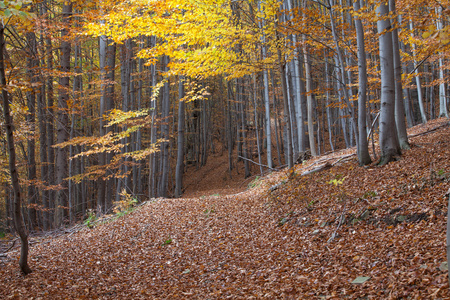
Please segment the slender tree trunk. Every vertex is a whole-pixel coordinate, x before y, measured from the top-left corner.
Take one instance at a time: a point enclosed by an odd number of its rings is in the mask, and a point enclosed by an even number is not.
[[[314,107],[312,93],[312,81],[311,74],[310,59],[308,53],[306,43],[303,50],[305,65],[305,75],[306,81],[307,103],[308,127],[308,132],[309,140],[311,155],[313,156],[317,156],[314,134]]]
[[[40,169],[41,175],[41,180],[44,186],[48,185],[48,164],[47,141],[47,137],[46,118],[48,118],[45,108],[45,83],[40,88],[40,89],[37,95],[38,115],[39,131],[40,161],[41,165]],[[46,189],[42,189],[42,204],[43,208],[42,219],[43,230],[45,231],[48,230],[49,224],[49,199],[48,197],[49,193]]]
[[[101,137],[105,135],[105,126],[104,128],[106,122],[105,118],[106,106],[105,102],[106,100],[106,90],[105,86],[106,76],[106,63],[107,41],[107,36],[99,36],[99,56],[100,78],[100,87],[102,94],[100,98],[99,121],[99,136]],[[97,206],[102,212],[106,212],[105,198],[106,188],[106,181],[103,175],[97,181],[98,186],[97,199]],[[98,154],[98,163],[100,168],[103,168],[106,163],[106,156],[107,154],[103,152]]]
[[[446,90],[445,78],[444,73],[444,57],[443,53],[440,53],[439,60],[439,82],[440,80],[439,87],[439,117],[449,117],[447,105]],[[438,31],[442,30],[443,28],[442,17],[442,7],[440,6],[439,5],[437,9],[436,7],[436,11],[438,18],[436,21],[436,26]]]
[[[422,121],[422,123],[426,123],[427,121],[424,105],[423,101],[423,97],[421,79],[419,73],[418,66],[416,58],[416,51],[415,49],[416,47],[414,43],[412,45],[412,49],[414,60],[415,77],[416,81],[417,90],[419,107]],[[410,20],[410,29],[412,33],[414,31],[414,27],[413,22],[414,21]]]
[[[162,98],[162,103],[161,118],[162,122],[161,129],[161,140],[162,138],[161,147],[161,174],[159,186],[159,196],[164,197],[168,197],[168,187],[169,165],[169,116],[170,110],[169,87],[169,82],[164,83]],[[169,62],[169,58],[164,56],[163,60],[164,70],[166,71],[168,70],[167,65]]]
[[[283,146],[283,142],[281,137],[281,133],[278,132],[281,127],[281,121],[279,117],[280,115],[276,94],[273,90],[272,94],[273,96],[273,104],[275,108],[275,133],[277,150],[277,154],[278,164],[280,165],[284,164],[282,162],[281,155],[283,151],[282,144]],[[271,73],[272,89],[275,89],[275,81],[274,74],[272,71]]]
[[[408,140],[406,128],[405,111],[403,98],[402,77],[402,68],[401,63],[399,42],[398,35],[398,29],[395,23],[395,26],[392,32],[393,46],[393,64],[394,68],[395,90],[395,118],[397,129],[397,133],[399,142],[401,149],[410,149],[410,146]],[[389,0],[389,9],[391,13],[396,13],[395,4],[395,0]]]
[[[266,145],[267,143],[267,164],[269,168],[273,168],[272,149],[272,141],[271,126],[270,109],[269,86],[268,77],[268,73],[267,68],[263,68],[263,79],[264,91],[263,95],[264,99],[265,117]],[[265,43],[265,39],[266,39],[264,30],[265,22],[263,21],[260,25],[262,32],[262,59],[264,60],[267,56],[267,49]],[[259,7],[262,2],[258,2]]]
[[[37,177],[36,166],[35,140],[36,126],[35,118],[36,112],[36,94],[38,87],[36,87],[38,80],[38,73],[37,69],[39,65],[39,62],[37,58],[37,43],[35,34],[32,32],[28,32],[26,36],[29,49],[27,56],[27,73],[32,86],[31,91],[27,92],[27,100],[28,112],[26,116],[27,123],[30,131],[30,135],[27,142],[27,152],[28,174],[28,216],[30,223],[30,229],[33,230],[38,226],[38,218],[36,208],[37,206],[38,190],[35,185]]]
[[[152,95],[150,101],[150,114],[151,118],[150,141],[153,147],[156,143],[156,131],[157,133],[156,124],[157,109],[156,92],[158,92],[154,90],[156,85],[156,65],[152,64],[150,67],[150,83],[152,91],[151,92]],[[149,159],[149,198],[153,198],[157,195],[156,180],[156,153],[151,153]],[[150,39],[150,47],[154,46],[156,42],[156,38],[152,37]]]
[[[69,73],[70,71],[70,58],[71,46],[70,41],[64,40],[64,39],[68,34],[68,28],[61,29],[61,35],[63,39],[61,45],[60,70],[64,75],[61,76],[59,81],[60,89],[59,87],[58,108],[57,117],[58,121],[57,126],[57,144],[67,142],[69,138],[68,120],[68,107],[70,79]],[[68,204],[67,183],[66,179],[68,174],[68,161],[67,148],[59,147],[56,154],[56,183],[59,187],[56,193],[55,216],[55,224],[58,228],[61,226],[68,215]],[[64,23],[69,27],[72,11],[72,3],[67,3],[63,5],[63,15]]]
[[[47,137],[48,168],[48,184],[53,187],[56,183],[55,168],[55,159],[54,138],[54,98],[53,79],[54,79],[51,75],[46,78],[46,82],[47,114],[47,121],[46,125]],[[52,228],[54,221],[55,196],[56,192],[53,190],[48,190],[48,200],[49,198],[48,206],[45,208],[48,214],[47,223],[48,228]],[[47,61],[46,63],[49,70],[53,70],[53,50],[52,41],[50,37],[46,37],[46,53]]]
[[[115,80],[116,56],[116,44],[112,40],[108,40],[108,44],[106,50],[106,82],[104,98],[104,103],[106,112],[110,111],[114,108]],[[104,210],[108,211],[112,208],[113,204],[114,195],[114,187],[113,189],[114,180],[111,176],[113,171],[107,170],[107,175],[109,176],[105,183],[105,191]],[[105,159],[105,164],[109,164],[113,158],[113,153],[107,153]],[[113,127],[107,127],[105,130],[106,134],[113,131]]]
[[[28,238],[24,222],[23,221],[21,211],[21,194],[18,173],[16,167],[16,155],[13,132],[13,123],[9,106],[10,102],[9,95],[6,89],[3,88],[1,92],[2,96],[4,123],[8,147],[9,163],[9,168],[14,195],[13,210],[13,218],[16,232],[19,234],[21,242],[21,248],[19,264],[22,273],[26,275],[32,272],[32,271],[28,264]],[[5,52],[4,27],[2,23],[0,23],[0,84],[4,87],[7,85],[5,71]]]
[[[411,127],[415,125],[411,104],[410,89],[403,86],[404,104],[405,112],[407,124],[408,127]],[[406,63],[402,63],[401,65],[403,74],[404,73],[408,73],[407,69],[407,65]],[[399,43],[400,48],[404,53],[405,49],[405,45],[403,43]],[[400,21],[400,17],[399,15],[399,19]]]
[[[259,168],[260,166],[260,171],[261,177],[263,174],[262,164],[261,157],[261,150],[260,145],[259,128],[258,122],[257,103],[257,79],[255,74],[254,73],[253,80],[254,78],[253,87],[253,94],[254,114],[255,129],[256,139],[257,149]]]
[[[227,106],[227,138],[228,161],[229,169],[228,167],[230,178],[231,176],[231,172],[233,168],[233,154],[232,156],[234,146],[233,139],[233,132],[232,119],[231,112],[232,106],[231,102],[233,98],[231,82],[229,80],[227,83]]]
[[[242,150],[244,158],[249,158],[248,147],[247,134],[247,130],[246,107],[246,96],[244,93],[244,79],[239,79],[237,85],[238,92],[237,95],[240,108],[241,127],[242,143]],[[244,159],[244,177],[247,178],[251,176],[249,161],[246,159]]]
[[[328,130],[329,140],[331,151],[334,151],[333,136],[333,128],[332,124],[333,124],[332,120],[333,116],[332,109],[330,106],[330,89],[331,87],[330,82],[329,65],[327,57],[325,60],[325,66],[326,96],[326,110],[327,118]]]
[[[367,86],[367,68],[364,36],[364,32],[361,19],[355,17],[355,23],[357,38],[357,48],[359,79],[358,102],[358,119],[359,137],[357,151],[358,149],[358,159],[360,165],[366,165],[371,163],[371,159],[369,153],[368,148],[366,120]],[[353,2],[354,9],[357,13],[360,9],[360,5],[359,0]]]
[[[298,141],[298,137],[296,133],[296,116],[295,101],[292,101],[293,97],[291,97],[292,91],[295,87],[293,86],[292,73],[293,65],[292,67],[292,62],[285,64],[285,68],[286,88],[289,108],[291,131],[292,149],[292,153],[293,159],[298,156],[297,149],[299,148]],[[285,56],[285,61],[287,61],[287,56]]]
[[[134,162],[136,163],[135,168],[133,173],[134,179],[133,178],[135,190],[134,193],[141,202],[143,185],[142,172],[142,167],[144,164],[144,160],[139,160]],[[144,68],[144,60],[140,58],[138,61],[138,69],[139,75],[137,99],[137,108],[139,111],[142,109],[143,91],[143,80],[142,80]],[[140,129],[135,133],[136,139],[135,146],[137,151],[142,151],[142,130]],[[143,49],[144,44],[143,38],[140,38],[140,49]]]
[[[175,197],[180,197],[182,194],[183,184],[184,162],[185,128],[185,103],[184,99],[185,94],[184,87],[184,80],[181,76],[179,79],[179,95],[178,120],[178,128],[177,155],[176,172],[175,176],[176,178]]]

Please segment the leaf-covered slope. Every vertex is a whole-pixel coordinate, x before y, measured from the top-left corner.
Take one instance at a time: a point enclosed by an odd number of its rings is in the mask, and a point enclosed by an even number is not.
[[[412,138],[413,149],[405,152],[401,160],[382,167],[360,168],[355,157],[339,160],[339,153],[309,161],[306,165],[297,165],[295,173],[278,172],[266,177],[258,187],[241,194],[190,199],[164,199],[143,205],[140,209],[113,222],[34,245],[31,249],[31,265],[35,272],[26,277],[22,276],[17,266],[17,253],[9,253],[9,258],[0,263],[0,298],[27,298],[58,299],[66,298],[105,299],[221,299],[227,298],[310,299],[353,299],[367,296],[374,299],[391,299],[444,298],[448,293],[447,273],[439,269],[445,258],[446,194],[450,177],[450,128],[445,126],[438,130]],[[304,176],[300,174],[327,161],[335,166],[324,171]],[[351,284],[359,276],[371,278],[362,284]],[[426,126],[439,126],[435,123]]]

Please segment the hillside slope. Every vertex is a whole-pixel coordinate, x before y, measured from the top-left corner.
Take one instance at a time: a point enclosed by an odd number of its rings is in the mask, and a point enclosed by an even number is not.
[[[295,172],[276,172],[259,181],[256,187],[238,194],[222,196],[203,196],[199,198],[163,199],[143,205],[133,212],[114,221],[33,245],[30,254],[33,273],[23,278],[17,267],[17,251],[9,252],[7,258],[0,259],[0,299],[222,299],[227,298],[250,299],[440,299],[448,297],[447,271],[440,271],[441,263],[445,261],[445,242],[447,199],[445,195],[449,187],[450,173],[450,129],[445,119],[432,123],[414,128],[414,134],[442,126],[428,133],[411,138],[413,149],[405,152],[400,160],[383,167],[360,168],[351,150],[342,151],[297,165]],[[300,174],[328,162],[334,167],[305,176]],[[362,284],[351,283],[356,277],[370,277]]]

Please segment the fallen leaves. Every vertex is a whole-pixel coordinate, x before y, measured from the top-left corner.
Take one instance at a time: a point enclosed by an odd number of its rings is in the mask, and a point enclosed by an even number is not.
[[[134,212],[109,223],[62,236],[47,243],[38,243],[31,247],[31,260],[34,272],[26,277],[22,276],[17,268],[17,256],[14,252],[0,266],[0,299],[12,298],[147,299],[220,299],[229,298],[252,299],[268,298],[273,299],[325,299],[358,298],[393,299],[405,297],[412,298],[445,298],[448,289],[445,250],[446,206],[450,167],[450,150],[447,144],[450,134],[447,126],[426,135],[418,135],[412,140],[413,144],[433,145],[431,147],[416,147],[404,153],[401,160],[380,168],[371,166],[368,170],[358,167],[355,159],[309,175],[287,177],[284,172],[272,173],[257,187],[239,195],[217,196],[188,199],[164,199],[143,205]],[[298,166],[297,175],[308,171],[308,164]],[[328,184],[338,178],[346,178],[339,185]],[[270,187],[284,181],[276,190],[269,191]],[[328,161],[335,161],[340,159],[332,154]],[[347,149],[338,155],[350,155]],[[431,178],[430,167],[437,173]]]

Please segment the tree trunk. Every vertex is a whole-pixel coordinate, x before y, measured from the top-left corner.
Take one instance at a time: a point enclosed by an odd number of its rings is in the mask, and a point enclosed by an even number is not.
[[[326,96],[326,112],[327,118],[328,132],[329,140],[331,151],[334,151],[333,136],[332,116],[333,117],[332,109],[329,104],[330,104],[330,86],[331,88],[330,81],[330,75],[328,59],[326,57],[325,62],[325,68]]]
[[[358,149],[358,159],[360,165],[366,165],[371,163],[371,160],[368,149],[366,118],[367,88],[367,68],[364,36],[364,32],[361,19],[355,17],[355,23],[357,38],[357,49],[359,78],[358,101],[358,121],[359,137],[357,151]],[[353,2],[354,9],[357,13],[360,9],[360,5],[359,0]]]
[[[414,60],[414,65],[416,84],[417,88],[418,100],[421,118],[422,119],[422,123],[426,123],[427,121],[425,110],[423,102],[423,96],[422,89],[421,80],[418,69],[419,67],[417,63],[416,56],[415,44],[412,44],[412,49]],[[414,21],[410,20],[410,29],[412,33],[414,30],[413,22]]]
[[[263,95],[264,99],[265,119],[266,142],[267,148],[267,164],[269,168],[273,168],[272,149],[272,141],[271,126],[270,109],[269,86],[268,77],[268,73],[267,68],[263,68],[263,79],[264,91]],[[262,32],[262,59],[264,60],[267,56],[267,49],[265,44],[264,21],[262,21],[260,25]],[[262,2],[258,2],[259,7]]]
[[[308,126],[308,132],[309,140],[311,155],[313,156],[317,156],[314,134],[314,113],[312,91],[312,81],[311,74],[310,59],[308,55],[308,51],[305,43],[303,51],[305,63],[305,74],[306,82],[307,104]]]
[[[286,136],[287,142],[287,164],[289,169],[293,167],[294,163],[293,162],[292,136],[292,132],[289,108],[289,102],[287,88],[287,84],[286,80],[285,71],[286,65],[282,58],[281,51],[280,49],[277,50],[278,58],[278,63],[279,71],[281,79],[281,86],[283,98],[283,103],[285,120],[287,132]],[[279,40],[278,34],[276,31],[276,39]]]
[[[21,213],[21,194],[18,173],[16,167],[16,154],[14,142],[12,117],[11,117],[9,105],[10,102],[7,90],[3,88],[2,91],[2,98],[4,121],[8,148],[9,162],[9,168],[14,195],[13,210],[13,216],[15,228],[20,237],[21,243],[21,248],[19,264],[22,273],[26,275],[32,272],[32,271],[28,264],[28,237]],[[7,85],[5,71],[5,52],[4,27],[2,23],[0,23],[0,83],[4,88]]]
[[[59,90],[58,105],[57,120],[57,144],[67,142],[69,138],[68,117],[68,107],[70,79],[69,73],[70,71],[70,58],[71,46],[70,42],[64,39],[68,34],[68,29],[64,27],[61,31],[61,35],[63,39],[61,43],[60,70],[64,75],[61,76],[59,82],[60,87]],[[56,184],[60,186],[56,192],[55,215],[55,226],[60,227],[68,216],[68,205],[67,182],[66,180],[68,172],[68,157],[66,148],[58,147],[56,155]],[[69,27],[72,10],[72,3],[67,3],[63,5],[63,11],[62,11],[64,23]]]
[[[111,111],[114,107],[115,79],[116,57],[116,44],[111,40],[107,40],[106,57],[106,83],[105,88],[104,99],[105,111],[107,112]],[[104,210],[108,211],[113,207],[114,190],[113,186],[114,180],[111,176],[105,182],[105,191]],[[113,153],[107,153],[105,159],[105,164],[109,164],[113,158]],[[105,134],[114,131],[113,127],[107,127],[105,130]],[[112,175],[112,171],[107,170],[107,175],[110,176]]]
[[[390,20],[387,18],[389,14],[388,2],[385,0],[377,7],[376,11],[379,19],[377,22],[377,27],[379,35],[380,60],[381,76],[381,101],[379,142],[381,151],[381,158],[379,164],[382,165],[389,163],[391,161],[397,156],[401,155],[400,147],[397,135],[395,119],[395,87],[393,57],[393,52],[392,35],[390,29],[391,27]]]
[[[244,93],[244,79],[238,79],[238,83],[237,83],[236,87],[239,92],[237,92],[238,101],[240,108],[240,113],[242,144],[242,156],[245,158],[249,158],[248,148],[247,133],[247,129],[246,106],[246,96]],[[248,160],[244,159],[244,178],[247,178],[251,176],[250,168]]]
[[[176,178],[175,197],[180,197],[182,194],[183,184],[184,162],[185,128],[185,103],[184,99],[185,94],[184,87],[184,80],[181,76],[179,79],[179,95],[178,120],[178,126],[177,155],[176,172],[175,176]]]
[[[46,120],[47,142],[48,175],[47,178],[48,185],[52,186],[56,185],[55,166],[55,157],[54,138],[54,91],[53,84],[54,78],[50,74],[46,79],[47,116]],[[46,219],[44,216],[44,220],[47,219],[47,224],[48,228],[52,228],[54,221],[55,195],[57,191],[54,190],[48,190],[48,205],[44,206],[45,212],[43,213],[48,215]],[[53,51],[52,38],[48,35],[45,39],[46,57],[46,66],[48,70],[53,70]],[[46,3],[43,7],[43,14],[48,16],[47,6]]]
[[[39,87],[35,87],[38,81],[38,73],[37,69],[39,65],[39,62],[37,58],[37,46],[36,37],[33,32],[28,32],[26,36],[29,49],[27,55],[27,71],[29,79],[31,83],[31,90],[27,94],[27,100],[28,112],[26,116],[27,124],[31,133],[27,141],[27,152],[28,174],[28,216],[30,223],[30,229],[33,230],[38,226],[38,218],[36,208],[37,206],[38,190],[35,185],[37,177],[36,166],[35,140],[36,124],[35,120],[36,110],[36,94]]]
[[[169,166],[169,116],[170,108],[169,87],[169,83],[168,81],[164,83],[162,98],[162,103],[161,118],[162,122],[161,129],[161,140],[162,138],[161,146],[161,175],[159,185],[159,197],[168,197],[168,188]],[[163,59],[163,70],[168,71],[167,66],[169,62],[169,58],[165,56]]]
[[[397,133],[399,142],[401,149],[410,149],[407,135],[406,126],[405,111],[403,98],[402,77],[402,68],[401,63],[399,42],[398,35],[398,29],[396,25],[392,31],[393,47],[393,64],[394,68],[395,90],[395,118],[397,129]],[[389,0],[389,8],[390,12],[396,13],[395,4],[395,0]]]
[[[100,98],[99,121],[99,136],[101,137],[105,135],[106,115],[105,117],[106,107],[106,90],[105,86],[106,76],[106,62],[107,40],[107,36],[99,36],[99,56],[100,78],[100,87],[102,94]],[[101,176],[97,181],[98,186],[97,199],[97,205],[102,212],[106,212],[106,207],[105,203],[106,183],[104,176]],[[104,152],[98,154],[98,164],[100,168],[103,168],[106,163],[106,155],[108,155]]]
[[[439,82],[440,80],[439,87],[439,117],[449,117],[447,105],[445,80],[444,71],[443,53],[440,53],[439,62]],[[441,31],[443,29],[442,16],[442,7],[440,6],[439,5],[437,9],[436,7],[436,12],[438,17],[436,21],[436,26],[438,31]]]

